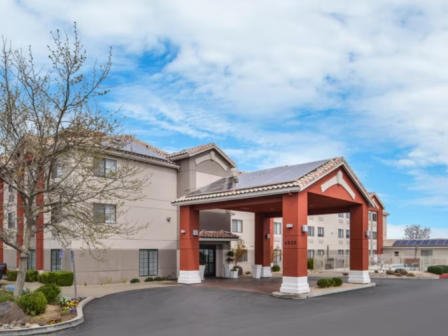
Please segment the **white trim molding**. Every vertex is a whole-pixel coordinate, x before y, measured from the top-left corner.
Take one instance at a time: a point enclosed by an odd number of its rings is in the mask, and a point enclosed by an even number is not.
[[[195,271],[184,271],[180,270],[178,279],[178,283],[183,284],[196,284],[201,283],[200,271],[199,270]]]
[[[371,283],[370,275],[368,270],[358,271],[360,270],[350,270],[348,281],[349,283],[362,284],[366,284]]]
[[[294,294],[303,294],[308,293],[311,291],[310,290],[308,282],[308,278],[307,276],[301,277],[291,277],[283,276],[282,283],[280,290],[281,293]]]
[[[321,189],[323,193],[328,189],[333,186],[336,185],[341,185],[349,194],[352,198],[353,199],[355,199],[356,195],[344,179],[342,171],[339,171],[336,176],[335,176],[326,182],[321,185]]]
[[[271,267],[269,266],[265,267],[264,265],[261,270],[261,278],[265,278],[272,277]]]
[[[210,160],[215,162],[220,165],[223,169],[223,170],[227,171],[228,170],[228,166],[217,156],[216,155],[215,151],[212,150],[211,152],[207,154],[195,159],[196,166],[205,161],[206,161]]]

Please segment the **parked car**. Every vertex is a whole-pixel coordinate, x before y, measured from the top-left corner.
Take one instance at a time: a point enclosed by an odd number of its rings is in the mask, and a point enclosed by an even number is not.
[[[5,263],[0,263],[0,279],[3,279],[4,275],[5,277],[7,273],[7,264]]]

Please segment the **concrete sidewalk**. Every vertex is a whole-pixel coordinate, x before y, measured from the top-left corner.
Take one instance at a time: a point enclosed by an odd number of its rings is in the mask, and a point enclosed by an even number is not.
[[[162,281],[158,282],[145,282],[133,284],[128,283],[97,285],[87,285],[89,286],[79,285],[77,287],[77,293],[78,297],[92,297],[99,298],[111,294],[141,289],[153,288],[157,288],[177,286],[177,282],[173,281]],[[74,297],[74,285],[69,287],[61,287],[61,292],[63,296]],[[32,283],[26,282],[24,286],[32,291],[43,285],[37,282]],[[4,288],[9,285],[14,286],[16,282],[1,280],[0,283],[3,289]]]

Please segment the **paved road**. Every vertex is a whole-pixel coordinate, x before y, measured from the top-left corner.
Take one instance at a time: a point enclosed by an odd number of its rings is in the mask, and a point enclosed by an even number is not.
[[[87,320],[82,326],[66,331],[56,335],[127,336],[200,336],[207,335],[218,336],[251,335],[262,336],[266,335],[335,336],[374,336],[385,335],[402,336],[441,335],[446,334],[448,295],[448,280],[376,280],[377,288],[362,290],[299,301],[273,298],[263,294],[206,287],[184,286],[133,291],[111,295],[91,302],[85,309]]]

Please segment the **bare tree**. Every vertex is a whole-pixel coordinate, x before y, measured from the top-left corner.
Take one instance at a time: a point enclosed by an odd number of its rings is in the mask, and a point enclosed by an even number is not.
[[[119,156],[132,138],[122,135],[121,121],[116,112],[103,111],[97,99],[110,91],[104,85],[111,68],[111,49],[106,63],[88,68],[86,62],[86,53],[81,44],[75,24],[72,38],[67,34],[61,37],[59,30],[52,34],[54,45],[49,48],[49,65],[36,65],[30,48],[28,53],[12,49],[10,42],[4,39],[0,60],[0,177],[17,198],[17,211],[23,213],[23,220],[18,219],[17,228],[9,228],[2,224],[0,230],[0,239],[7,245],[18,251],[20,261],[14,295],[20,295],[23,289],[32,237],[42,231],[49,232],[66,247],[73,240],[81,241],[84,249],[97,256],[96,251],[107,249],[106,239],[114,236],[131,237],[147,224],[137,225],[127,220],[125,203],[142,199],[142,189],[150,177],[144,174],[142,165],[132,159],[132,155],[121,158],[111,165],[104,158],[110,156]],[[6,202],[4,212],[11,205]]]
[[[407,239],[429,239],[431,234],[431,228],[427,227],[421,227],[421,225],[417,225],[416,224],[412,225],[407,225],[404,231],[404,238]]]

